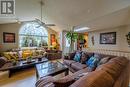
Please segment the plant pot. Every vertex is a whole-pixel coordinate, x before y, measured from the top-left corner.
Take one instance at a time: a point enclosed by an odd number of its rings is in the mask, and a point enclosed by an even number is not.
[[[17,63],[18,62],[16,62],[11,63],[13,64],[14,67]]]

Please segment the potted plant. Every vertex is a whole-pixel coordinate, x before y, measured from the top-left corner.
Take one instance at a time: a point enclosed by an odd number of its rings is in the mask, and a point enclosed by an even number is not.
[[[14,67],[17,63],[17,61],[16,60],[11,58],[11,60]]]
[[[128,44],[129,47],[130,45],[130,31],[126,36]]]
[[[74,29],[74,28],[73,26],[71,30],[67,32],[66,37],[69,42],[70,45],[69,52],[73,52],[74,48],[74,43],[78,38],[78,33],[73,31]]]
[[[84,44],[84,39],[85,41],[84,36],[83,34],[79,34],[78,37],[78,41],[79,39],[80,44]]]
[[[31,63],[32,61],[32,57],[30,55],[27,59],[27,63]]]

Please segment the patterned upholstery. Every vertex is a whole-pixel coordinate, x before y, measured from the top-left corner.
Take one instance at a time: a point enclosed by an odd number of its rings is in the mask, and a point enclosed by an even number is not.
[[[4,51],[3,56],[9,60],[13,59],[16,60],[19,58],[18,53],[16,52],[5,52]]]

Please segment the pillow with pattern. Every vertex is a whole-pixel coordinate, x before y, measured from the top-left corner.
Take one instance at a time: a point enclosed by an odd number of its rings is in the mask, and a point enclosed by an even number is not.
[[[81,62],[82,64],[86,64],[85,63],[89,58],[89,56],[84,52],[82,52],[81,59],[80,63]]]
[[[98,63],[100,60],[100,59],[93,56],[87,61],[86,60],[86,64],[90,70],[91,71],[92,71],[96,68]]]
[[[81,56],[81,52],[76,52],[75,56],[74,57],[74,61],[79,62],[80,62]]]
[[[110,57],[104,57],[106,58],[102,58],[98,64],[97,66],[107,63],[110,59]]]

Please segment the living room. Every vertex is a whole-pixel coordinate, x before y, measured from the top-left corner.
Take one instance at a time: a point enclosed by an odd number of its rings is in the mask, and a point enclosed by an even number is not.
[[[128,0],[90,0],[0,0],[0,64],[0,87],[36,87],[129,87],[130,83],[130,70],[129,72],[130,64],[130,19],[129,21],[130,13],[130,1]]]

